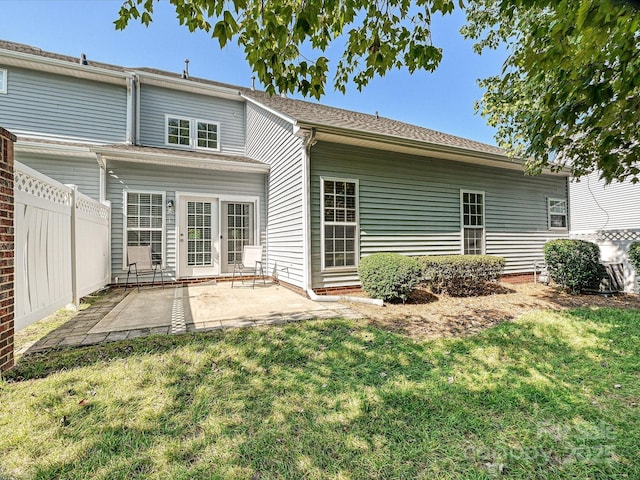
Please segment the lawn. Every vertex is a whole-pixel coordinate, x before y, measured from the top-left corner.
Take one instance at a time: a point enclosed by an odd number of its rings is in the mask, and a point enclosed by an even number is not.
[[[562,311],[536,311],[469,337],[421,340],[363,322],[339,320],[302,322],[279,327],[229,330],[205,334],[161,336],[24,357],[0,384],[0,478],[112,478],[373,479],[420,478],[484,479],[497,478],[583,479],[640,478],[640,310],[629,309],[585,308]]]

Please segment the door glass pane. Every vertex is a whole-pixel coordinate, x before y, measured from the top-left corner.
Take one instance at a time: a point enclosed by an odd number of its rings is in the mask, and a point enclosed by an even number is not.
[[[210,202],[197,202],[187,201],[187,210],[190,214],[187,217],[187,236],[188,240],[187,247],[187,265],[191,267],[196,266],[212,266],[212,241],[211,243],[212,227],[212,208]]]
[[[253,245],[252,219],[251,214],[252,208],[250,203],[229,203],[227,210],[227,260],[230,265],[241,261],[243,248],[246,245]]]

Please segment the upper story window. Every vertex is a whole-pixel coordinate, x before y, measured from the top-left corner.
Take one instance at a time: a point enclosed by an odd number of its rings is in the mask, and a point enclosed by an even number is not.
[[[322,254],[322,269],[345,268],[352,268],[358,265],[358,180],[347,180],[322,178],[321,183],[321,198],[322,240],[321,244]]]
[[[462,253],[466,255],[480,255],[484,253],[485,245],[484,206],[484,192],[467,191],[461,190],[461,204],[462,236],[463,244]]]
[[[7,92],[7,70],[5,69],[0,69],[0,94],[6,94]]]
[[[550,229],[567,229],[567,203],[566,199],[560,199],[548,198],[548,224]]]
[[[166,144],[199,149],[215,150],[219,151],[219,123],[214,122],[210,122],[189,118],[166,115]]]

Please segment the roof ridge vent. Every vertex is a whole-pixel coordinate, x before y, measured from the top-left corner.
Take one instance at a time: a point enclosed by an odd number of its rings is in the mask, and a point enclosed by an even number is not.
[[[79,62],[82,65],[88,65],[87,57],[85,53],[81,53],[80,59]]]

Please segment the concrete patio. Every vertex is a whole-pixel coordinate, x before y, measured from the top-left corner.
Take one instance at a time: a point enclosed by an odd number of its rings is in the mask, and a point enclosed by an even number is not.
[[[236,283],[232,289],[230,282],[183,285],[164,287],[142,287],[139,292],[135,289],[116,289],[60,327],[19,353],[32,353],[58,347],[88,345],[104,342],[115,341],[156,334],[172,334],[219,329],[279,324],[296,321],[320,318],[353,318],[357,317],[346,305],[333,302],[314,302],[281,286],[272,284],[257,284],[253,289],[249,283],[243,285]]]

